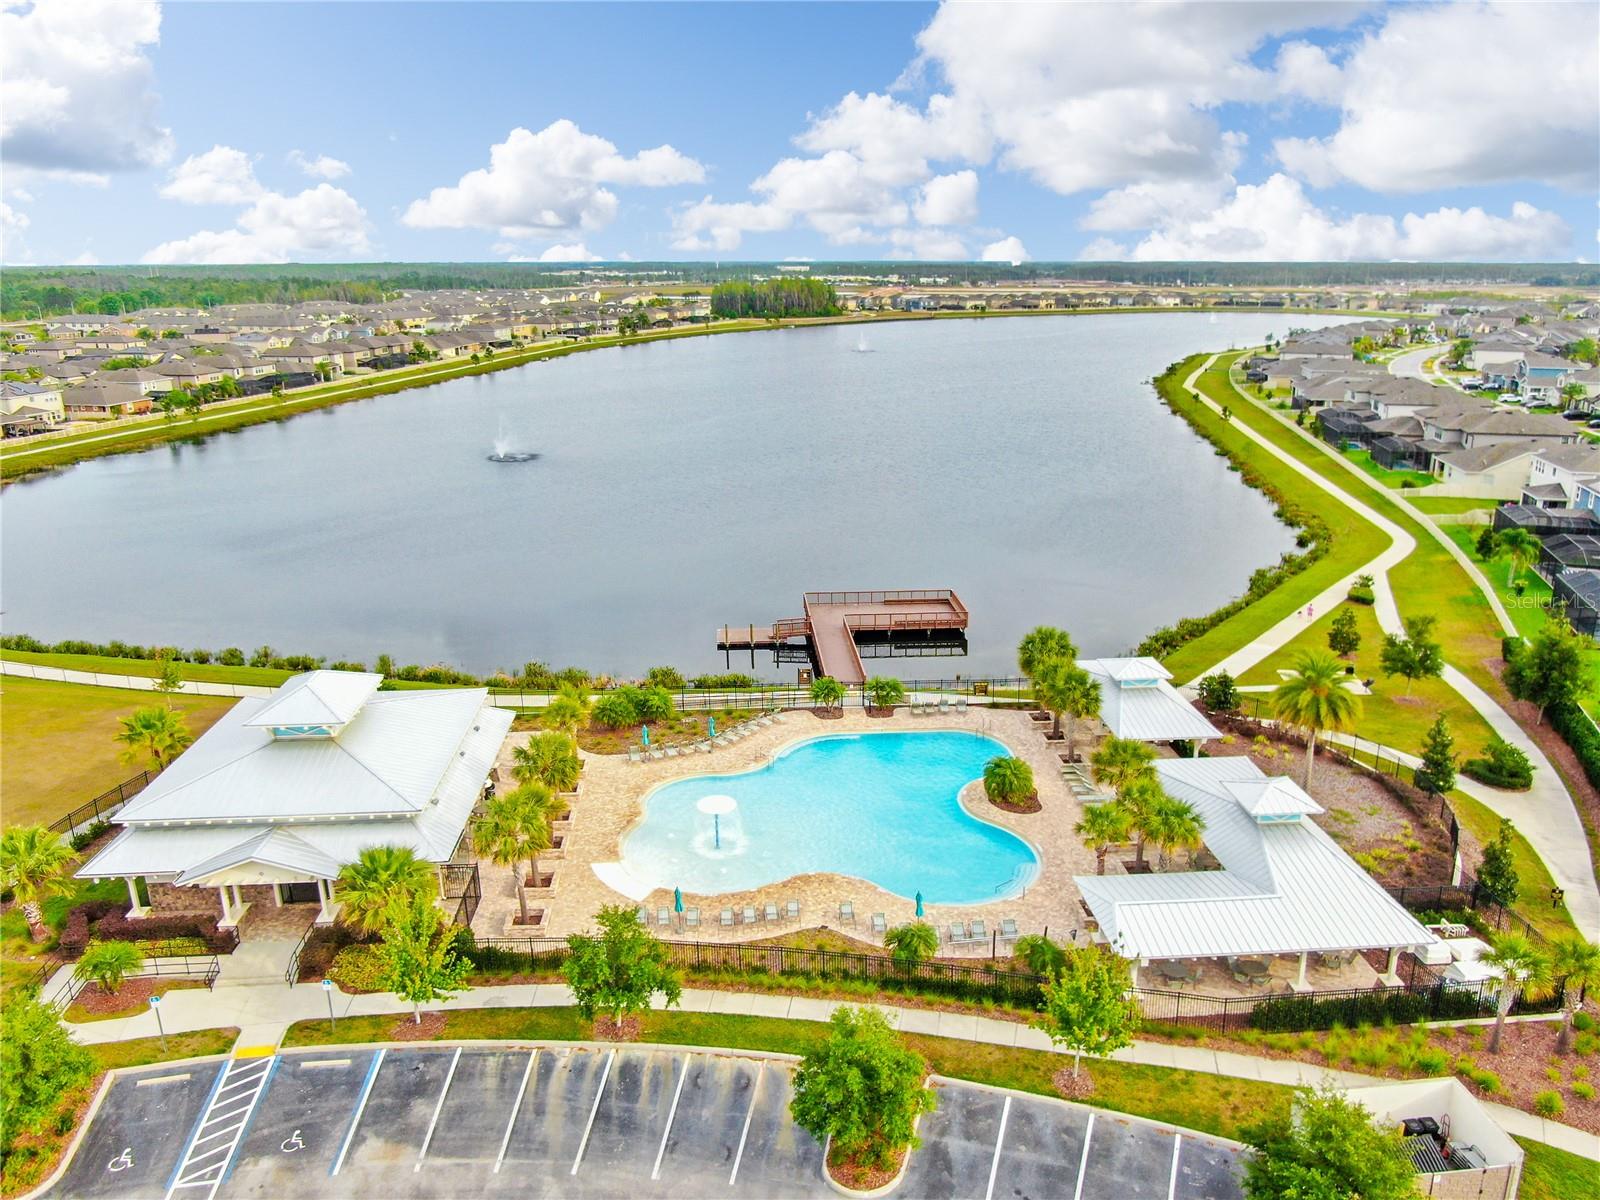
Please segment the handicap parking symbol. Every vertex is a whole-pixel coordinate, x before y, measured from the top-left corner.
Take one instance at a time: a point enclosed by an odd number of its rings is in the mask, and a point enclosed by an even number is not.
[[[299,1129],[296,1129],[289,1138],[285,1139],[281,1144],[281,1151],[285,1153],[293,1153],[303,1149],[305,1145]]]
[[[127,1147],[118,1155],[112,1158],[108,1163],[107,1170],[114,1173],[125,1170],[133,1166],[133,1159],[131,1151],[131,1147]]]

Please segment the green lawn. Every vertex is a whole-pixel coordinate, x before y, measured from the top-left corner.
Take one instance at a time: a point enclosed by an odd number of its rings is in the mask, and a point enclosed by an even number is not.
[[[127,763],[120,758],[121,745],[114,740],[122,716],[154,703],[168,703],[185,717],[190,731],[198,737],[236,702],[230,698],[175,695],[168,700],[153,693],[8,677],[0,681],[0,758],[4,765],[0,802],[0,819],[7,825],[52,821],[145,769],[146,763]]]
[[[1457,514],[1481,510],[1491,510],[1499,504],[1497,500],[1466,497],[1442,496],[1431,496],[1423,494],[1406,497],[1409,502],[1420,511],[1433,515]]]
[[[1393,489],[1401,489],[1408,484],[1412,487],[1425,487],[1438,482],[1432,475],[1413,470],[1384,468],[1375,463],[1369,450],[1344,450],[1344,456],[1386,487]]]
[[[1383,677],[1378,663],[1383,636],[1371,606],[1346,602],[1339,607],[1355,611],[1361,644],[1350,662],[1356,666],[1356,678],[1374,678],[1373,694],[1362,698],[1362,713],[1356,733],[1402,751],[1420,753],[1424,734],[1441,713],[1447,717],[1459,749],[1475,754],[1493,733],[1491,727],[1455,690],[1436,678],[1416,681],[1407,692],[1406,682],[1398,677]],[[1282,681],[1277,670],[1289,668],[1299,654],[1312,649],[1327,651],[1327,635],[1338,608],[1325,613],[1273,655],[1252,667],[1238,681],[1247,685],[1276,685]]]
[[[1519,879],[1519,898],[1512,907],[1548,937],[1574,932],[1575,926],[1564,908],[1558,909],[1549,902],[1554,881],[1537,853],[1521,834],[1517,832],[1512,841],[1512,856]],[[1497,835],[1501,821],[1500,816],[1478,801],[1458,790],[1452,793],[1451,799],[1459,820],[1481,844],[1486,844]]]
[[[1085,1103],[1238,1139],[1244,1126],[1289,1102],[1290,1089],[1267,1083],[1136,1065],[1086,1060],[1083,1068],[1095,1078],[1095,1092]],[[652,1012],[642,1017],[642,1042],[760,1050],[802,1055],[826,1035],[825,1024],[786,1019],[677,1012]],[[925,1057],[937,1074],[1046,1095],[1057,1095],[1051,1076],[1071,1060],[1052,1053],[910,1034],[904,1040]],[[583,1040],[591,1037],[590,1025],[572,1008],[447,1011],[440,1040],[492,1039]],[[300,1022],[290,1027],[284,1046],[322,1045],[389,1040],[397,1016],[343,1017],[331,1034],[326,1020]]]
[[[163,664],[151,659],[125,658],[102,655],[7,650],[0,650],[0,658],[21,663],[94,673],[152,678],[160,677]],[[293,671],[247,666],[226,666],[215,663],[203,664],[180,661],[175,663],[182,679],[191,681],[275,687],[293,675]]]
[[[1520,1200],[1568,1200],[1585,1195],[1593,1195],[1600,1180],[1600,1167],[1593,1160],[1532,1140],[1516,1138],[1526,1154],[1519,1194]]]

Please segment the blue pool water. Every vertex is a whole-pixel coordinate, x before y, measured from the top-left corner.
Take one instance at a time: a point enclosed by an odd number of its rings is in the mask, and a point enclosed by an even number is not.
[[[974,904],[1015,895],[1032,882],[1039,865],[1032,848],[1010,832],[970,816],[959,804],[960,788],[981,776],[985,762],[1008,751],[996,740],[960,731],[827,736],[801,742],[763,768],[739,774],[697,776],[665,784],[647,797],[644,820],[624,840],[621,859],[631,875],[653,886],[706,894],[746,890],[806,873],[830,872],[864,879],[908,899],[920,891],[928,904]],[[732,796],[737,812],[720,820],[720,830],[696,805],[707,795]]]

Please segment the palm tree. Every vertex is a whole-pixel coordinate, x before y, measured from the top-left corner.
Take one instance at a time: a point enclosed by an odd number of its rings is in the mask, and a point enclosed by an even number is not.
[[[73,851],[54,833],[42,825],[10,827],[0,834],[0,887],[11,891],[27,922],[32,941],[42,941],[47,934],[41,903],[50,897],[70,892],[73,886],[67,874],[68,867],[76,860]]]
[[[564,731],[575,738],[577,732],[587,721],[589,714],[589,697],[587,689],[573,684],[563,684],[546,708],[545,715],[547,722],[555,728]]]
[[[135,710],[132,714],[121,719],[121,729],[115,739],[124,744],[123,759],[131,764],[147,757],[153,762],[156,772],[162,770],[194,740],[180,714],[161,704]]]
[[[1273,713],[1280,722],[1300,730],[1306,735],[1307,747],[1305,789],[1310,790],[1315,752],[1318,734],[1329,731],[1345,731],[1353,727],[1361,711],[1361,702],[1355,694],[1347,690],[1343,665],[1332,655],[1323,651],[1307,651],[1296,659],[1294,665],[1295,674],[1272,692]]]
[[[512,774],[520,784],[540,783],[555,792],[569,792],[577,787],[582,766],[575,740],[565,733],[549,732],[533,735],[527,742],[514,748]]]
[[[863,688],[872,706],[878,708],[891,708],[905,701],[905,691],[903,683],[895,677],[874,676],[865,681]]]
[[[432,865],[419,858],[411,848],[395,845],[376,845],[361,850],[356,860],[343,866],[337,878],[338,898],[342,902],[341,918],[355,929],[370,933],[380,932],[386,925],[391,908],[418,894],[432,896],[437,886],[437,879]]]
[[[140,969],[145,959],[134,942],[91,940],[74,968],[74,977],[80,981],[97,983],[107,993],[113,994],[118,991],[128,975]]]
[[[1065,967],[1067,959],[1065,951],[1061,945],[1040,934],[1028,934],[1018,938],[1013,948],[1013,955],[1035,975],[1051,978]]]
[[[1140,741],[1113,736],[1106,739],[1092,756],[1091,763],[1096,781],[1110,788],[1120,795],[1130,783],[1153,774],[1155,753],[1148,745]]]
[[[1133,779],[1120,790],[1117,803],[1128,812],[1131,830],[1135,836],[1135,862],[1141,871],[1145,866],[1145,845],[1155,828],[1157,819],[1156,815],[1162,804],[1169,799],[1153,770],[1149,774]]]
[[[937,932],[932,925],[919,920],[889,929],[884,936],[884,942],[896,964],[908,970],[913,968],[937,952],[939,941]]]
[[[1194,850],[1202,844],[1204,821],[1190,804],[1166,795],[1149,812],[1147,822],[1148,837],[1158,846],[1158,869],[1165,870],[1168,866],[1170,852],[1180,848]]]
[[[1551,973],[1554,978],[1561,980],[1562,1022],[1556,1045],[1556,1052],[1564,1054],[1571,1048],[1573,1022],[1583,991],[1600,987],[1600,947],[1578,934],[1570,934],[1555,940],[1550,953]]]
[[[1509,528],[1499,532],[1496,539],[1495,557],[1509,559],[1511,568],[1509,584],[1515,585],[1522,573],[1539,560],[1542,546],[1540,539],[1527,530],[1519,528]]]
[[[1035,782],[1032,768],[1025,760],[1012,756],[1003,755],[992,758],[985,764],[983,775],[985,792],[992,802],[1007,804],[1018,804],[1033,795],[1035,791]]]
[[[821,676],[814,679],[810,686],[810,699],[815,707],[833,709],[842,706],[846,691],[845,687],[835,679],[829,676]]]
[[[550,845],[548,820],[540,820],[541,809],[536,799],[537,793],[526,787],[493,797],[486,806],[484,814],[473,827],[473,843],[475,852],[495,863],[512,869],[522,924],[527,924],[526,875],[522,868],[524,860],[534,863],[534,876],[537,880],[536,855]]]
[[[1519,992],[1524,990],[1535,991],[1548,986],[1551,975],[1551,964],[1525,935],[1506,933],[1490,951],[1480,954],[1479,961],[1486,966],[1498,970],[1500,975],[1497,991],[1496,1019],[1488,1049],[1490,1053],[1499,1053],[1505,1020]]]
[[[1069,634],[1056,627],[1040,626],[1033,629],[1022,638],[1018,647],[1018,663],[1022,674],[1032,679],[1036,677],[1039,667],[1048,660],[1055,659],[1076,660],[1077,650]]]
[[[1093,678],[1070,658],[1051,658],[1039,664],[1034,675],[1034,692],[1039,705],[1054,716],[1052,738],[1061,737],[1062,714],[1071,716],[1071,741],[1075,741],[1076,719],[1099,711],[1100,690]]]
[[[1108,802],[1086,807],[1083,818],[1073,828],[1085,846],[1096,853],[1097,875],[1104,875],[1107,854],[1112,846],[1125,842],[1129,837],[1132,822],[1128,810],[1117,802]]]

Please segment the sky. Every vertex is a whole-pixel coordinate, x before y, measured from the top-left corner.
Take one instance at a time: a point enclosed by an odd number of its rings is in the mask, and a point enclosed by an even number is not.
[[[299,261],[936,260],[1379,260],[1594,261],[1600,248],[1600,4],[1549,2],[1346,3],[1305,0],[1177,4],[787,3],[250,3],[0,0],[0,261],[7,263],[249,263]]]

